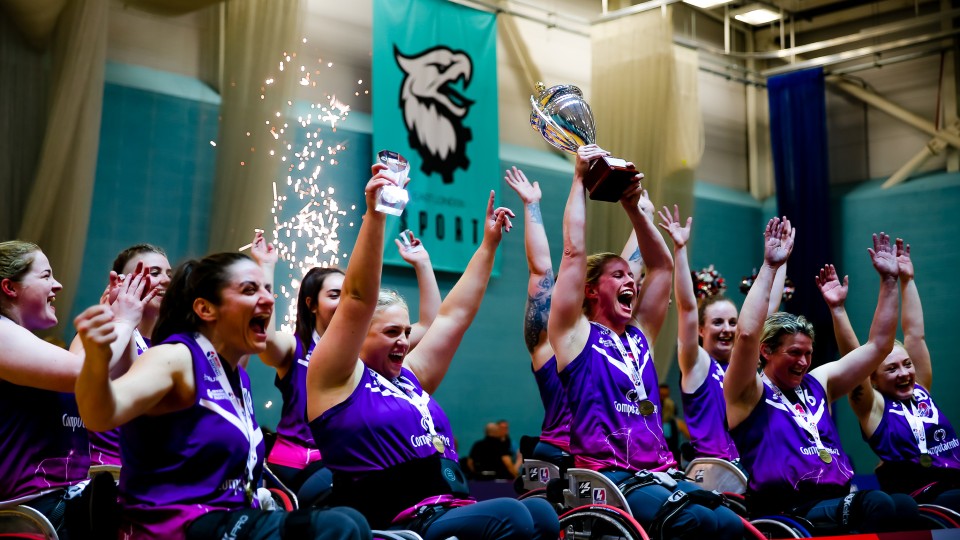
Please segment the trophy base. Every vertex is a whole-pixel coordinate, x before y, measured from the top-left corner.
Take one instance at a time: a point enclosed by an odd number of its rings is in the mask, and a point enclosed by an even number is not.
[[[618,202],[625,191],[636,182],[635,176],[640,172],[633,166],[628,167],[624,160],[607,156],[593,160],[584,180],[584,185],[587,190],[591,200],[611,202]]]

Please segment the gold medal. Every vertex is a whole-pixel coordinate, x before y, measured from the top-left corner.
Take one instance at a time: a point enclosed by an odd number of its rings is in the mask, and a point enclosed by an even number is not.
[[[644,400],[639,403],[639,407],[640,413],[644,416],[649,416],[655,412],[656,408],[652,401],[648,400]]]
[[[919,459],[920,465],[927,468],[932,466],[933,462],[931,455],[927,453],[922,453]]]
[[[833,458],[829,451],[825,449],[819,449],[818,452],[819,457],[824,463],[829,464],[832,462]]]
[[[442,440],[437,434],[432,437],[432,443],[437,452],[443,454],[445,450],[445,446]]]
[[[247,482],[244,487],[245,496],[248,504],[252,504],[254,499],[254,495],[251,482]]]

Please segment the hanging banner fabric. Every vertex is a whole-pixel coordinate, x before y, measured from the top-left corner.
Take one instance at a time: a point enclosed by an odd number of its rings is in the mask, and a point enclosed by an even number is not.
[[[490,192],[500,185],[496,57],[496,20],[495,15],[442,0],[374,0],[373,23],[373,160],[381,150],[395,151],[406,158],[410,165],[409,201],[402,215],[388,220],[385,263],[405,265],[390,239],[407,229],[423,240],[436,270],[462,272],[482,239],[485,211]]]

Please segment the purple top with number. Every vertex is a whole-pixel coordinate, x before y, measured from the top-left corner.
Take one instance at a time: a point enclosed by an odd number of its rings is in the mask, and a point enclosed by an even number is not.
[[[310,355],[316,343],[313,339],[305,354],[302,342],[299,338],[295,338],[296,344],[294,359],[283,378],[275,377],[274,385],[280,390],[283,400],[281,416],[276,429],[277,439],[267,459],[268,463],[273,463],[288,467],[301,469],[321,458],[306,420],[307,395],[306,386],[306,377]]]
[[[347,399],[326,411],[309,424],[327,467],[335,472],[360,474],[385,469],[413,460],[438,455],[419,409],[385,383],[385,379],[370,368],[365,367],[359,384]],[[457,454],[453,447],[453,436],[449,421],[441,408],[430,396],[428,406],[437,434],[445,445],[443,457],[457,461]],[[402,367],[400,378],[402,383],[412,386],[419,396],[425,393],[413,372]]]
[[[121,539],[184,538],[187,525],[198,517],[213,510],[236,510],[256,506],[247,501],[244,491],[249,443],[242,419],[237,416],[231,398],[218,382],[218,370],[208,360],[193,334],[174,334],[163,343],[179,343],[187,346],[192,356],[196,394],[194,403],[186,409],[157,416],[142,415],[121,427],[121,451],[123,463],[119,485],[121,508]],[[244,406],[253,414],[249,377],[241,366],[233,373],[228,364],[223,363],[232,392],[243,397]],[[253,437],[258,459],[253,474],[255,481],[260,478],[264,448],[262,434],[253,417]]]
[[[567,404],[567,397],[557,372],[556,357],[554,356],[539,369],[534,372],[544,410],[544,417],[540,437],[541,441],[555,446],[567,452],[570,452],[570,430],[571,414]]]
[[[920,453],[917,439],[914,435],[905,413],[913,414],[902,402],[884,397],[884,412],[875,432],[867,441],[876,454],[885,462],[900,462],[907,461],[920,465]],[[918,419],[923,422],[927,450],[932,460],[931,468],[952,469],[960,470],[960,442],[953,427],[947,418],[934,402],[929,392],[918,384],[914,386],[914,402]]]
[[[559,375],[565,388],[572,417],[571,426],[571,451],[575,456],[575,466],[595,470],[612,467],[634,471],[645,470],[662,470],[676,464],[663,436],[658,380],[648,343],[642,332],[634,326],[628,326],[624,336],[617,336],[601,325],[591,322],[589,337],[583,350]],[[646,417],[641,412],[642,396],[633,396],[636,390],[629,374],[630,370],[613,340],[620,340],[626,352],[632,351],[627,336],[633,338],[639,353],[639,371],[643,390],[655,409]]]
[[[788,508],[816,500],[841,496],[848,491],[853,472],[849,459],[842,449],[839,433],[830,413],[830,406],[824,388],[813,376],[806,374],[799,387],[809,419],[816,424],[823,446],[830,455],[828,464],[822,459],[812,438],[791,411],[778,399],[769,385],[763,384],[763,394],[750,415],[731,431],[740,454],[742,464],[750,474],[748,488],[762,502],[779,501]],[[782,396],[796,399],[794,390]],[[793,407],[798,407],[797,403],[789,403]]]
[[[715,457],[732,461],[739,458],[737,449],[727,429],[726,414],[726,405],[723,393],[723,384],[726,368],[711,357],[708,375],[698,388],[692,393],[681,392],[681,399],[685,418],[696,457]]]
[[[23,386],[0,380],[0,490],[0,503],[26,500],[51,491],[78,483],[87,477],[90,464],[87,431],[79,416],[74,394],[49,391]]]
[[[119,446],[120,438],[119,427],[111,430],[100,432],[89,431],[90,451],[90,459],[92,465],[112,465],[121,466],[121,460]],[[150,345],[150,339],[142,336],[143,344],[137,343],[137,352],[138,356],[143,354]]]

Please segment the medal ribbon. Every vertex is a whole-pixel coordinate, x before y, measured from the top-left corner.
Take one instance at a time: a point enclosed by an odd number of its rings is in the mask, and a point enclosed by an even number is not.
[[[133,333],[133,337],[136,345],[137,351],[138,356],[143,354],[147,349],[148,347],[142,335],[138,329],[134,328]]]
[[[371,369],[371,372],[381,385],[385,386],[390,389],[402,399],[413,405],[419,412],[426,426],[431,439],[438,437],[434,422],[429,407],[430,396],[425,390],[417,396],[416,387],[402,376],[392,381],[384,377],[375,371]]]
[[[794,391],[798,397],[802,412],[797,410],[793,403],[786,399],[781,390],[768,379],[765,373],[761,371],[760,376],[764,383],[773,391],[775,399],[788,409],[803,429],[809,433],[818,451],[828,451],[822,442],[817,425],[808,415],[803,394],[799,387],[794,389]]]
[[[629,332],[625,332],[626,337],[632,354],[628,354],[621,341],[618,335],[608,328],[598,323],[594,323],[604,329],[615,345],[627,368],[629,377],[638,396],[637,401],[646,400],[647,396],[642,380],[642,372],[647,362],[646,361],[641,365],[639,361],[640,356],[639,349],[633,337]]]
[[[243,402],[243,397],[235,394],[222,365],[219,356],[208,339],[201,334],[195,332],[194,337],[214,369],[219,385],[229,397],[234,409],[240,425],[241,431],[248,442],[248,454],[244,473],[247,481],[247,495],[249,499],[253,484],[253,473],[258,461],[257,448],[254,442],[254,430],[252,415]]]
[[[911,399],[908,407],[901,403],[904,416],[908,423],[917,441],[919,451],[922,455],[928,453],[924,424],[922,419],[917,411],[916,407],[915,400]]]

